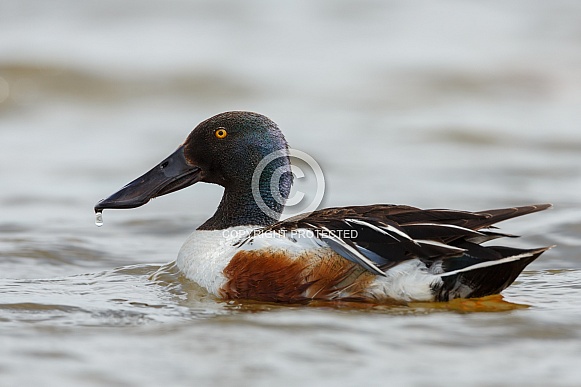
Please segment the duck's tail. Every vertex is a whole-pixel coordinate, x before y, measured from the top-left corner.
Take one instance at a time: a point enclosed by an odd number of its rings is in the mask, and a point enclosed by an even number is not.
[[[499,293],[513,283],[524,268],[553,246],[543,248],[528,250],[504,247],[491,247],[487,248],[493,250],[501,256],[493,260],[479,260],[474,263],[474,257],[469,255],[457,258],[459,262],[455,266],[460,268],[442,267],[444,272],[438,275],[442,280],[432,286],[437,301],[447,301],[457,298],[475,298]]]

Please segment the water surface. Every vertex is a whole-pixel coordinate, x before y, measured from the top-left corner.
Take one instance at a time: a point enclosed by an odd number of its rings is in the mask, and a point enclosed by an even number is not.
[[[74,2],[67,0],[45,3],[6,0],[1,6],[0,27],[0,385],[142,386],[175,385],[255,386],[290,385],[539,385],[572,386],[581,384],[577,369],[581,356],[581,237],[581,49],[581,5],[576,1],[464,2],[298,1],[282,5],[261,1]],[[289,306],[216,300],[179,274],[172,262],[189,233],[211,215],[222,194],[219,187],[200,184],[130,211],[105,211],[103,228],[94,226],[93,204],[144,172],[175,150],[197,123],[215,113],[237,109],[258,111],[278,122],[293,147],[311,154],[322,166],[327,184],[324,206],[373,203],[398,203],[424,207],[474,210],[551,201],[554,209],[502,224],[502,231],[527,236],[506,242],[519,247],[558,245],[530,266],[502,296],[446,304]]]

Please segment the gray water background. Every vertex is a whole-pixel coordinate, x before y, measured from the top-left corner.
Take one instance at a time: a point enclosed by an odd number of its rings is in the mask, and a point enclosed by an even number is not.
[[[169,385],[253,386],[292,385],[337,386],[384,385],[573,386],[581,384],[581,270],[581,3],[577,1],[305,1],[283,2],[251,1],[51,1],[3,0],[0,6],[0,386],[150,386]],[[226,110],[255,110],[277,121],[292,147],[307,152],[321,164],[327,184],[323,206],[380,203],[474,210],[541,202],[553,202],[554,209],[502,224],[502,231],[526,236],[506,242],[520,247],[558,245],[534,263],[488,312],[456,306],[303,307],[219,302],[179,275],[172,262],[188,234],[211,215],[220,198],[221,188],[203,184],[156,200],[137,210],[105,212],[103,228],[94,227],[93,205],[154,165],[173,151],[200,120]]]

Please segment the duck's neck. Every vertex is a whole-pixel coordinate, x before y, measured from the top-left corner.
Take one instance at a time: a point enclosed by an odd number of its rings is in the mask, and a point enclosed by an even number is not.
[[[290,192],[292,184],[292,175],[290,167],[290,161],[285,157],[270,163],[260,176],[258,184],[253,185],[250,177],[244,180],[237,180],[226,186],[220,203],[214,215],[198,228],[198,230],[220,230],[232,227],[249,225],[256,226],[268,226],[279,220]],[[278,181],[279,192],[271,192],[271,181],[274,174],[282,172]],[[262,198],[262,203],[255,199],[255,194]],[[253,188],[258,185],[259,190],[253,194]],[[250,175],[242,173],[241,177]]]

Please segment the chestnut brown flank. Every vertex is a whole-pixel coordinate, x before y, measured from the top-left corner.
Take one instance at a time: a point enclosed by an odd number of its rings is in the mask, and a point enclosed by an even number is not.
[[[338,255],[329,249],[322,249],[315,252],[311,251],[291,258],[287,253],[281,250],[264,249],[266,250],[240,251],[232,259],[224,271],[227,281],[221,290],[221,296],[226,299],[249,299],[261,301],[297,303],[313,300],[365,300],[363,292],[375,276],[358,265],[353,263]]]

